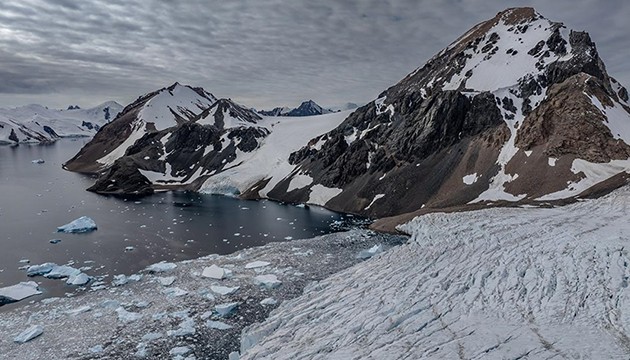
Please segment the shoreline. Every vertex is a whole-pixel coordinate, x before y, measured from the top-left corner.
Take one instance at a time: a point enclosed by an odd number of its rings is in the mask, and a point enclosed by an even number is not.
[[[4,312],[0,318],[0,327],[6,335],[0,338],[1,359],[75,358],[80,359],[119,358],[166,357],[173,348],[189,346],[186,356],[193,354],[198,358],[227,358],[230,352],[239,351],[241,330],[245,327],[263,320],[283,302],[301,295],[305,287],[363,261],[356,255],[381,243],[383,250],[404,243],[407,237],[377,233],[362,228],[306,239],[272,243],[262,246],[241,250],[229,255],[211,255],[175,263],[175,269],[153,273],[143,270],[139,281],[131,281],[121,286],[110,285],[104,289],[70,298],[50,298]],[[13,337],[32,325],[40,325],[45,329],[42,335],[24,344],[13,343]],[[203,270],[213,264],[232,272],[223,281],[201,277]],[[237,303],[237,307],[229,316],[218,316],[215,305]],[[254,280],[258,275],[272,275],[282,283],[278,286]],[[270,265],[247,268],[245,265],[264,260]],[[229,325],[229,329],[219,330],[211,326],[220,326]],[[233,294],[219,294],[237,287]]]

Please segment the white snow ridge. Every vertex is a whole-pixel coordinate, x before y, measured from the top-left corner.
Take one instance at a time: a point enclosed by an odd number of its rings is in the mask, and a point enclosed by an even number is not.
[[[253,325],[243,331],[241,359],[454,359],[584,358],[595,359],[627,358],[630,351],[630,294],[628,290],[630,258],[628,248],[630,188],[625,187],[602,198],[553,209],[497,208],[464,213],[430,214],[419,217],[399,229],[413,234],[410,242],[323,280],[300,297],[283,303],[264,323]]]

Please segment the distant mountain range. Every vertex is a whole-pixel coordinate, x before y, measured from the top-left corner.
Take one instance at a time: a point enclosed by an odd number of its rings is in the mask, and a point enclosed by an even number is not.
[[[270,116],[288,116],[292,117],[309,116],[327,114],[335,111],[328,109],[323,108],[312,100],[308,100],[301,103],[299,107],[292,109],[285,107],[277,107],[273,109],[268,111],[262,110],[258,111],[261,115]]]
[[[45,142],[51,142],[61,138],[70,137],[91,137],[105,124],[113,120],[122,109],[122,105],[115,102],[109,101],[95,107],[87,109],[81,109],[77,106],[71,106],[66,110],[50,109],[41,105],[34,104],[10,109],[0,109],[0,144],[38,143]]]

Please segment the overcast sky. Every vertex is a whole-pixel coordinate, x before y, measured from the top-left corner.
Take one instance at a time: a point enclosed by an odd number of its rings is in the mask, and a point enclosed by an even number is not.
[[[176,82],[203,87],[218,97],[228,97],[251,107],[294,106],[306,98],[328,106],[349,102],[365,103],[423,63],[476,23],[491,18],[506,7],[532,5],[547,18],[565,23],[569,28],[588,31],[595,42],[610,74],[630,86],[630,20],[630,3],[626,0],[511,1],[499,0],[338,0],[192,0],[180,1],[158,0],[1,0],[0,8],[0,107],[11,107],[37,102],[52,107],[64,107],[70,104],[92,106],[107,100],[115,100],[125,105],[140,95]]]

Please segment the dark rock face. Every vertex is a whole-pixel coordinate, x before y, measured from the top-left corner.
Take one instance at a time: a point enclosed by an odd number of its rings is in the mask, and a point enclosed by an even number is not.
[[[132,158],[127,157],[117,160],[104,176],[100,177],[93,186],[86,190],[102,194],[115,195],[129,195],[144,196],[152,194],[154,192],[150,181],[138,171],[138,169]]]
[[[313,177],[313,185],[286,194],[288,180],[279,183],[268,195],[279,200],[307,201],[314,184],[344,190],[325,204],[332,209],[378,217],[413,212],[421,208],[464,207],[491,187],[493,179],[501,172],[503,184],[499,188],[509,198],[522,194],[523,201],[533,202],[539,197],[565,189],[568,182],[578,182],[584,175],[571,172],[571,162],[577,158],[599,163],[630,158],[630,146],[610,132],[606,116],[590,101],[593,96],[606,106],[613,106],[613,101],[627,99],[627,91],[609,77],[593,43],[587,33],[571,31],[568,38],[563,37],[563,24],[550,22],[530,8],[516,8],[501,12],[494,18],[478,25],[404,79],[379,95],[379,99],[356,110],[340,126],[326,134],[313,138],[306,146],[291,154],[289,161],[300,170],[293,171]],[[511,85],[489,91],[475,89],[493,82],[495,67],[485,74],[491,81],[479,78],[483,62],[492,60],[508,64],[514,56],[534,57],[535,65],[528,73],[517,67],[506,71],[523,71]],[[519,43],[505,44],[505,32],[494,26],[501,23],[507,26],[507,31],[517,36],[535,31],[542,37],[524,50]],[[549,158],[554,158],[554,165],[549,164]]]

